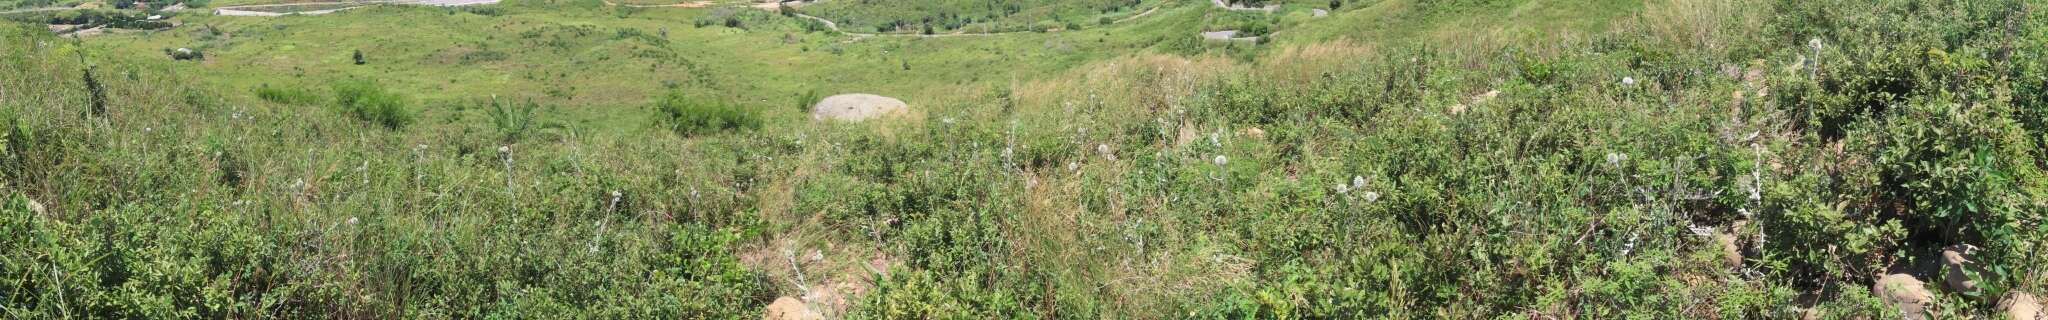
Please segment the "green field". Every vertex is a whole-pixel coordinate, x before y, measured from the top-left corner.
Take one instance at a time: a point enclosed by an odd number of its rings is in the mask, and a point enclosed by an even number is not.
[[[781,319],[784,311],[857,319],[1112,318],[1292,319],[1417,318],[1883,319],[1905,317],[2012,319],[2048,288],[2048,90],[2048,21],[2038,1],[1820,0],[1419,0],[1275,1],[1276,10],[1225,10],[1205,1],[1071,0],[829,0],[772,11],[724,0],[706,8],[631,8],[594,0],[515,0],[478,7],[380,5],[328,14],[269,17],[214,16],[204,10],[168,14],[175,28],[56,36],[44,24],[60,20],[134,28],[137,11],[15,13],[0,35],[0,237],[0,318],[540,318]],[[821,97],[864,92],[901,99],[909,111],[861,123],[813,119]],[[1259,39],[1206,40],[1199,33],[1226,29]],[[222,0],[212,7],[287,2]]]

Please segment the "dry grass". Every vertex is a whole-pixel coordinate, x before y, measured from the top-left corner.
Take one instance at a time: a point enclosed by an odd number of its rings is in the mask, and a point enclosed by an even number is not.
[[[1664,41],[1666,45],[1689,50],[1703,50],[1709,52],[1724,52],[1731,43],[1750,41],[1759,36],[1765,20],[1769,15],[1767,4],[1757,0],[1659,0],[1648,3],[1643,13],[1632,22],[1636,25],[1622,30],[1639,30]]]
[[[1269,78],[1290,81],[1305,81],[1320,77],[1333,70],[1351,70],[1364,66],[1371,61],[1359,58],[1379,56],[1380,51],[1377,46],[1346,39],[1296,47],[1288,47],[1272,53],[1260,63],[1261,74]]]

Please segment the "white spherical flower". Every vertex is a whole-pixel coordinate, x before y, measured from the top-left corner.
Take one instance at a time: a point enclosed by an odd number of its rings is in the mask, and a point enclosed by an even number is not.
[[[507,146],[501,146],[498,150],[499,153],[504,154],[508,153],[512,150]]]
[[[1097,144],[1096,150],[1099,154],[1108,155],[1112,153],[1110,147],[1105,144]]]
[[[1226,166],[1229,160],[1226,156],[1218,155],[1213,158],[1213,163],[1218,166]]]
[[[354,225],[358,223],[359,222],[357,218],[355,217],[351,217],[346,220],[346,224],[349,225]]]
[[[1636,84],[1636,80],[1632,77],[1625,77],[1623,78],[1621,83],[1624,85],[1631,85],[1631,86]]]
[[[1349,192],[1350,188],[1348,184],[1338,183],[1335,189],[1338,194],[1344,194]]]
[[[1356,188],[1363,188],[1365,184],[1365,180],[1360,176],[1355,175],[1351,181],[1351,187]]]
[[[1364,193],[1363,198],[1368,202],[1376,202],[1380,197],[1380,193],[1374,192],[1369,191]]]

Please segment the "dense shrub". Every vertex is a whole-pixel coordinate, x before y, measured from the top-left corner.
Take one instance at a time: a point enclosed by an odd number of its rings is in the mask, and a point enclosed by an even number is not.
[[[1844,200],[1825,200],[1797,192],[1782,195],[1805,199],[1782,199],[1806,207],[1785,212],[1807,214],[1788,217],[1793,228],[1771,233],[1789,239],[1846,240],[1848,255],[1790,241],[1779,244],[1799,255],[1790,262],[1804,272],[1823,270],[1836,277],[1862,277],[1866,274],[1841,273],[1843,267],[1867,270],[1884,267],[1869,257],[1903,258],[1887,252],[1927,252],[1947,245],[1968,244],[1988,249],[1977,260],[1990,265],[2025,265],[2031,242],[2040,241],[2041,199],[2048,199],[2048,177],[2037,140],[2043,133],[2039,127],[2029,128],[2040,102],[1998,93],[2019,90],[2008,79],[2039,77],[2014,73],[2016,61],[1999,58],[2019,37],[2008,30],[2040,28],[2040,21],[2021,19],[2018,2],[1927,3],[1914,1],[1822,2],[1785,1],[1778,4],[1780,14],[1774,24],[1784,56],[1797,57],[1796,69],[1780,74],[1785,94],[1777,96],[1779,106],[1798,118],[1814,144],[1837,148],[1828,155],[1844,157],[1850,162],[1831,175],[1812,178],[1814,186],[1861,197]],[[1979,275],[1997,284],[2022,280],[2014,269]]]
[[[697,98],[678,92],[672,92],[659,98],[654,102],[653,107],[660,115],[660,124],[676,133],[686,136],[706,135],[725,132],[758,129],[762,124],[762,120],[752,110],[736,105]]]
[[[167,48],[164,50],[166,55],[174,60],[205,60],[205,56],[203,51],[186,48],[181,48],[173,49]]]

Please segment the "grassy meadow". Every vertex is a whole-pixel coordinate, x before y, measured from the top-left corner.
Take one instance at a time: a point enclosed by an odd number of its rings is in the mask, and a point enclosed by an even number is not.
[[[1434,318],[2012,318],[2023,297],[2048,293],[2048,58],[2048,7],[2036,1],[1814,0],[1350,0],[1335,7],[1328,1],[1279,1],[1275,12],[1223,10],[1201,1],[823,1],[780,12],[723,2],[708,8],[629,8],[592,0],[514,0],[475,7],[380,6],[310,16],[238,17],[176,12],[177,28],[76,37],[51,35],[44,15],[13,15],[0,34],[0,318],[449,318],[702,319],[777,318],[768,306],[785,298],[824,318],[886,319],[1083,318],[1153,319]],[[810,109],[822,96],[868,92],[907,101],[906,114],[858,123],[813,120]],[[1197,32],[1258,29],[1258,41],[1204,41]],[[1004,33],[919,38],[927,22],[939,33]],[[851,34],[833,31],[798,13],[836,21]],[[180,47],[204,54],[196,60],[166,57]],[[1968,257],[1948,264],[1945,249]]]

